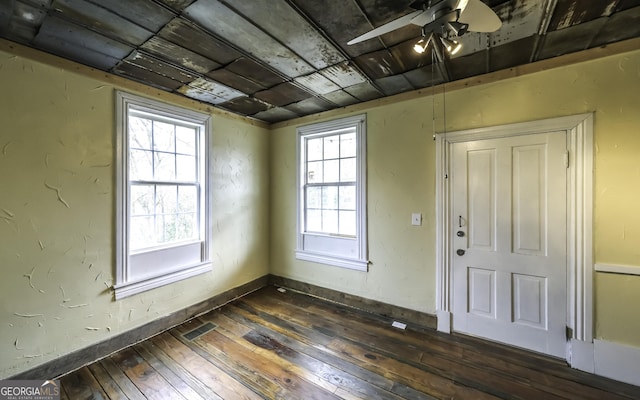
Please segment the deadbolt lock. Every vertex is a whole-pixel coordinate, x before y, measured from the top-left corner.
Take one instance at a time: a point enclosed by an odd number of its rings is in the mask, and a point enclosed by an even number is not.
[[[464,231],[457,231],[456,235],[459,237],[464,237],[465,235]]]

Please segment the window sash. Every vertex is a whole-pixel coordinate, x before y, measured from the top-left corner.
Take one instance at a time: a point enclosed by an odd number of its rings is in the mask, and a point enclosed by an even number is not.
[[[366,229],[366,147],[365,116],[362,115],[298,128],[298,235],[296,257],[299,259],[366,271],[368,267]],[[324,204],[314,207],[309,207],[309,190],[315,188],[321,189],[334,188],[339,189],[353,187],[355,191],[353,205],[348,208],[341,205],[339,196],[333,203],[334,207],[327,208]],[[355,158],[354,178],[342,179],[339,165],[337,174],[327,180],[322,170],[322,177],[315,181],[309,180],[309,162],[341,161]],[[309,144],[311,140],[322,139],[335,136],[336,138],[353,133],[355,137],[355,154],[342,153],[340,140],[337,153],[327,155],[323,146],[320,157],[318,147],[314,148],[313,156],[309,157]],[[317,212],[324,210],[335,212],[331,218],[338,218],[337,229],[320,229],[316,226],[309,226],[309,211]],[[350,234],[340,234],[340,212],[354,213],[355,222]]]
[[[181,108],[138,96],[118,91],[116,95],[117,111],[117,197],[116,208],[117,224],[116,259],[117,265],[115,291],[116,300],[125,297],[206,272],[211,271],[211,211],[208,199],[211,195],[211,187],[207,184],[209,167],[209,160],[205,150],[208,145],[208,137],[210,130],[210,115]],[[195,216],[193,228],[196,232],[190,231],[188,240],[177,240],[157,245],[142,246],[134,250],[130,243],[132,218],[143,215],[146,210],[141,207],[135,215],[131,198],[132,188],[144,185],[151,186],[154,194],[151,204],[145,204],[153,217],[164,216],[162,212],[156,208],[156,196],[158,188],[174,186],[179,196],[179,188],[194,188],[195,200],[190,202],[189,212],[181,208],[179,198],[175,198],[175,205],[171,211],[164,214],[176,216],[191,212]],[[168,152],[154,147],[152,142],[145,150],[154,153],[172,154],[176,157],[185,151],[193,153],[195,168],[195,180],[178,179],[174,168],[173,179],[158,179],[154,176],[137,179],[130,179],[130,151],[136,148],[130,145],[129,132],[129,117],[134,117],[157,121],[173,125],[173,142]],[[179,127],[194,129],[194,141],[181,142],[179,149],[177,136]]]

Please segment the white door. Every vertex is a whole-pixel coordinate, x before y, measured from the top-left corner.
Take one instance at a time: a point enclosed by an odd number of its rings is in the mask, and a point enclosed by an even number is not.
[[[559,357],[565,357],[567,298],[566,286],[567,244],[566,133],[562,131],[503,138],[453,143],[451,155],[451,214],[453,285],[453,330],[502,342]]]

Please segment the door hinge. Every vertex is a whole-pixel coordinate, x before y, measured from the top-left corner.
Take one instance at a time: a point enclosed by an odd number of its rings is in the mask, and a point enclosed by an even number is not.
[[[569,168],[569,151],[566,151],[564,155],[564,160],[566,169],[567,168]]]
[[[566,327],[566,340],[568,341],[572,339],[573,337],[573,329],[571,327],[567,326]]]

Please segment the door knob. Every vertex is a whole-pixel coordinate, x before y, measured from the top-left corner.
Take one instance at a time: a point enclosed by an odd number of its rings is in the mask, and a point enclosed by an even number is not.
[[[456,252],[458,256],[463,256],[465,254],[465,250],[461,249],[457,249]]]
[[[462,230],[458,231],[457,231],[456,235],[459,237],[464,237],[465,235],[464,231],[460,231]]]

